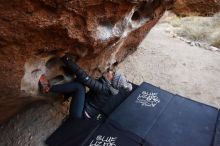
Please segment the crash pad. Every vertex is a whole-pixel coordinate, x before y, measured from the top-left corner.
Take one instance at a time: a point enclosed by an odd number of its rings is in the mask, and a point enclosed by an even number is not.
[[[131,132],[125,130],[112,121],[109,120],[101,123],[93,120],[77,119],[69,119],[60,126],[52,135],[48,137],[45,143],[49,146],[152,146],[146,141],[140,137],[136,135]]]
[[[211,146],[213,142],[215,135],[216,127],[216,123],[218,116],[218,109],[183,97],[178,95],[173,94],[152,85],[147,83],[143,83],[112,113],[109,119],[116,122],[118,124],[124,129],[134,133],[149,142],[153,145],[158,146]]]
[[[115,123],[112,121],[107,121],[99,127],[87,141],[82,145],[87,146],[151,146],[148,142],[136,135],[131,132],[128,131],[123,129]]]
[[[220,146],[220,112],[219,110],[218,120],[217,121],[215,135],[214,133],[215,136],[214,137],[213,146]]]
[[[81,146],[82,143],[99,127],[100,123],[101,122],[93,120],[77,119],[73,119],[69,118],[60,125],[58,129],[57,129],[46,139],[45,143],[49,146]]]

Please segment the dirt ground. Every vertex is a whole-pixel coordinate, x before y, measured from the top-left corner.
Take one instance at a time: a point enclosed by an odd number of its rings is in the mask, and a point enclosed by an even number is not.
[[[210,105],[220,108],[220,53],[218,50],[214,51],[207,50],[196,46],[192,46],[177,38],[174,38],[171,34],[166,33],[171,29],[169,25],[165,23],[161,23],[154,27],[139,47],[139,48],[135,53],[130,56],[122,63],[118,67],[118,69],[125,74],[126,74],[128,79],[135,83],[139,84],[144,81],[160,87],[169,91],[192,99]]]
[[[169,24],[163,23],[158,25],[153,29],[151,31],[135,53],[131,55],[123,62],[119,64],[118,69],[127,76],[130,81],[139,84],[144,81],[160,87],[169,91],[192,99],[204,103],[220,108],[220,52],[207,50],[196,46],[191,46],[185,42],[173,37],[167,30],[170,28]],[[30,105],[28,109],[22,112],[6,123],[0,126],[0,146],[44,146],[44,141],[61,123],[67,112],[68,102],[62,103],[59,102],[54,104],[39,103],[35,105]]]

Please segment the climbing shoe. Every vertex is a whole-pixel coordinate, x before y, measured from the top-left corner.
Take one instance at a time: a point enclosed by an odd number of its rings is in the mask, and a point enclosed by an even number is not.
[[[45,75],[41,75],[40,79],[39,80],[39,88],[42,93],[48,93],[50,89],[50,85],[48,80],[46,79]]]

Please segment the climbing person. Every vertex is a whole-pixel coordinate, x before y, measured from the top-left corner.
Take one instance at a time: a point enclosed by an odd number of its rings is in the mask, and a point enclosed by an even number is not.
[[[51,85],[44,75],[41,76],[39,82],[41,86],[41,91],[44,93],[52,92],[55,93],[61,93],[65,95],[71,95],[72,99],[70,104],[69,115],[70,118],[91,119],[95,119],[97,120],[104,119],[124,100],[132,91],[136,86],[128,81],[123,75],[118,72],[116,72],[109,70],[103,74],[100,78],[94,79],[91,77],[82,69],[76,64],[70,56],[66,55],[60,58],[64,64],[64,67],[69,70],[71,74],[76,76],[75,80],[68,83],[55,85]],[[89,91],[86,93],[85,87],[89,87]]]

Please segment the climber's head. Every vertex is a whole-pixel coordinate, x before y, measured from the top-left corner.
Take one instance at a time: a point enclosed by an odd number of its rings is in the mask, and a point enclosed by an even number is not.
[[[112,86],[116,89],[118,89],[123,88],[128,90],[129,91],[133,90],[132,89],[132,86],[127,80],[124,75],[118,72],[119,71],[108,70],[107,71],[104,75],[112,84]]]

